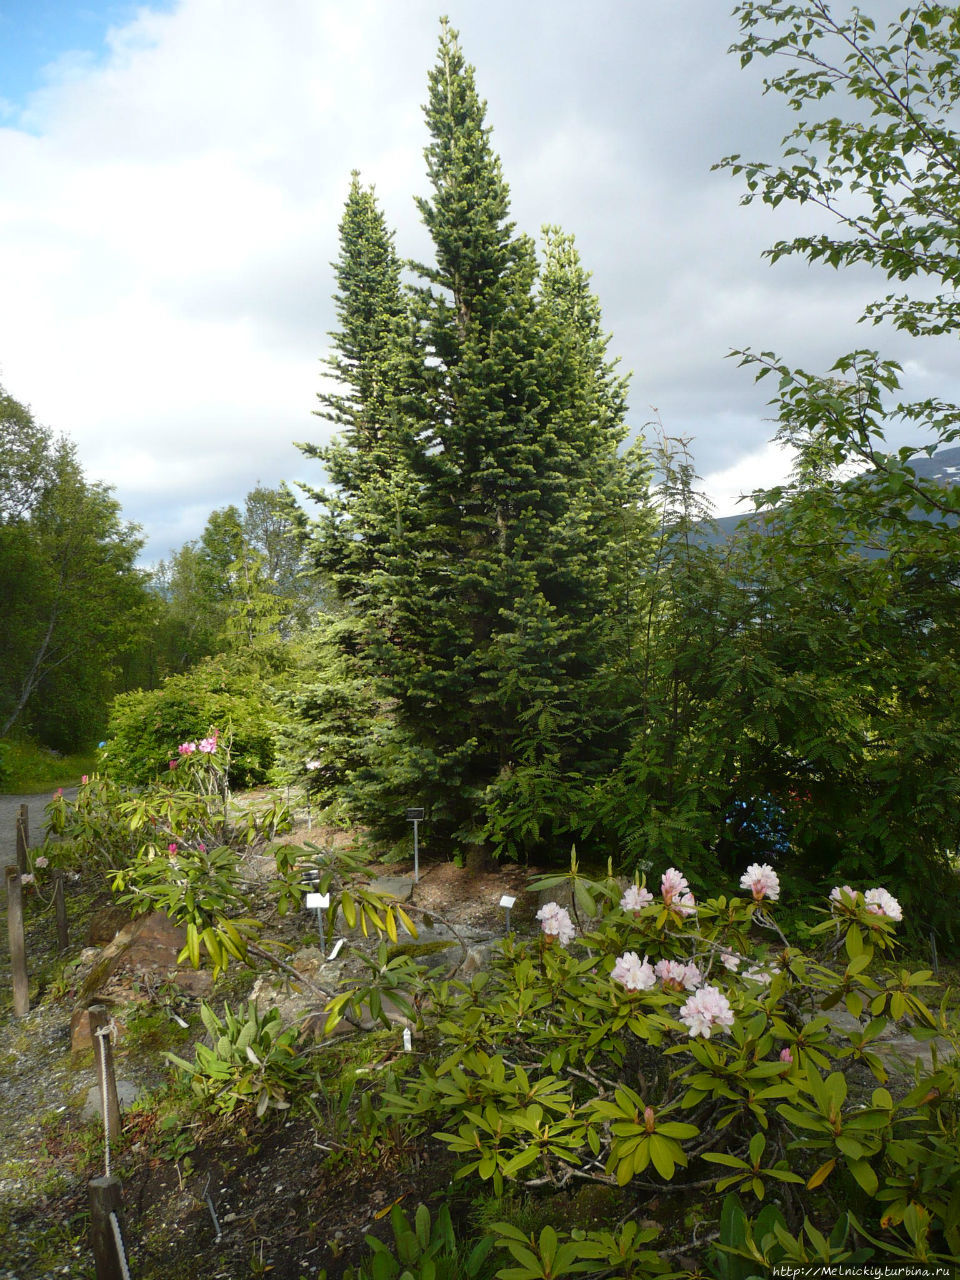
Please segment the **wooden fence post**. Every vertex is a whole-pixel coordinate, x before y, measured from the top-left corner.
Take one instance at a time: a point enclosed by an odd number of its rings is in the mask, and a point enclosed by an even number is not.
[[[123,1263],[121,1259],[122,1243],[119,1250],[111,1218],[113,1213],[119,1233],[122,1196],[121,1184],[115,1176],[105,1176],[90,1180],[88,1185],[90,1216],[90,1241],[95,1260],[97,1280],[125,1280]]]
[[[64,873],[61,868],[53,872],[55,914],[58,939],[58,952],[62,953],[68,950],[69,944],[68,923],[65,903],[64,886]]]
[[[26,962],[23,916],[21,877],[16,867],[6,866],[6,881],[8,928],[13,994],[13,1008],[15,1016],[23,1018],[29,1011],[29,992]]]
[[[109,1034],[97,1035],[99,1031],[111,1024],[110,1010],[104,1004],[93,1004],[88,1009],[91,1039],[94,1050],[94,1066],[100,1081],[103,1115],[109,1141],[118,1142],[120,1135],[121,1121],[111,1042]]]
[[[20,804],[16,819],[16,856],[17,868],[21,875],[26,874],[28,867],[27,850],[29,846],[29,810],[27,804]]]

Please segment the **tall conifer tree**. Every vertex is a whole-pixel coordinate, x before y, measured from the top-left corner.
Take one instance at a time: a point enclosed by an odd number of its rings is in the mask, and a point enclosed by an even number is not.
[[[517,852],[565,829],[571,777],[611,761],[613,704],[608,682],[612,614],[623,606],[625,544],[635,537],[645,486],[644,467],[617,455],[624,433],[625,387],[608,361],[596,304],[570,239],[551,232],[540,288],[534,244],[509,221],[509,196],[473,77],[453,31],[443,23],[438,60],[429,77],[427,169],[432,193],[417,203],[434,244],[435,264],[415,267],[421,282],[408,292],[406,319],[399,314],[399,272],[383,221],[370,217],[359,238],[353,236],[362,195],[354,183],[340,234],[338,372],[346,394],[322,397],[324,407],[346,430],[340,445],[320,453],[337,488],[317,529],[318,555],[358,617],[358,651],[393,710],[393,731],[356,776],[362,818],[421,798],[450,833],[477,847],[487,840]],[[361,361],[346,317],[388,316],[369,355],[378,377],[361,386]],[[363,274],[370,257],[390,267]]]

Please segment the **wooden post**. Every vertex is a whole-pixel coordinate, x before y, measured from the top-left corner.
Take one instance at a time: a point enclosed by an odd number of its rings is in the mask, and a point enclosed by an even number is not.
[[[15,1016],[23,1018],[29,1011],[29,992],[26,962],[21,884],[21,876],[16,867],[6,866],[6,880],[8,929],[13,995],[13,1007]]]
[[[110,1141],[115,1144],[119,1139],[121,1127],[121,1121],[110,1035],[99,1036],[96,1032],[109,1025],[111,1018],[110,1010],[104,1004],[94,1004],[89,1007],[89,1023],[94,1054],[94,1066],[100,1083],[103,1114]],[[104,1096],[104,1076],[106,1083],[106,1096]],[[105,1056],[105,1062],[101,1057],[101,1053]]]
[[[68,950],[69,946],[68,923],[65,903],[64,886],[64,872],[60,869],[56,869],[53,873],[55,914],[58,939],[58,952],[62,953]]]
[[[27,804],[20,804],[16,820],[16,856],[17,868],[21,875],[25,874],[28,868],[27,851],[29,844],[29,812]]]
[[[122,1189],[119,1180],[112,1175],[91,1179],[88,1185],[90,1216],[90,1240],[96,1268],[96,1280],[124,1280],[124,1272],[112,1224],[110,1218],[111,1213],[115,1214],[119,1229],[121,1222]]]

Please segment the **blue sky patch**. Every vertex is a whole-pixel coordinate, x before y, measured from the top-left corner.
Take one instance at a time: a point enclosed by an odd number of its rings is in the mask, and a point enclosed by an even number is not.
[[[30,94],[48,84],[54,67],[74,66],[78,69],[95,66],[107,56],[106,34],[109,28],[132,20],[140,8],[169,9],[175,0],[147,5],[124,0],[0,0],[0,122],[14,123],[25,106]]]

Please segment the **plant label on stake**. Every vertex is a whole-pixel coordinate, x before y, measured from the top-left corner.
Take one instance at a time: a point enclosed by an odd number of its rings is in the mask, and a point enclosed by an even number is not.
[[[500,899],[499,906],[505,910],[506,915],[505,932],[510,933],[510,910],[515,904],[517,897],[505,894]]]
[[[418,884],[419,878],[418,837],[418,823],[424,819],[424,807],[412,807],[407,809],[406,814],[407,820],[413,823],[414,835],[414,882]]]
[[[325,949],[325,941],[322,917],[322,911],[330,906],[330,897],[329,893],[307,893],[305,897],[305,902],[307,909],[316,909],[321,943],[321,950]]]

